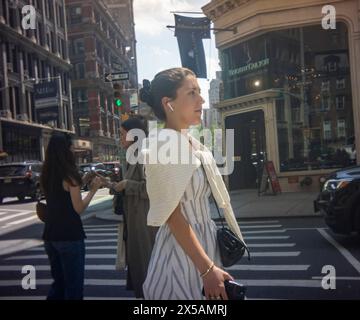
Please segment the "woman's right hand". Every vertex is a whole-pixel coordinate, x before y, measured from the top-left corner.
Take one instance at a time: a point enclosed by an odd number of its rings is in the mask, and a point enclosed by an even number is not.
[[[228,299],[225,288],[224,283],[225,280],[233,280],[233,278],[228,273],[221,269],[215,266],[214,266],[212,270],[206,275],[203,278],[203,282],[205,294],[207,299],[209,300],[213,300],[215,299],[220,300],[220,299],[224,300],[228,300]]]
[[[99,177],[95,177],[92,181],[90,185],[90,191],[96,192],[101,186],[102,188],[103,182]]]

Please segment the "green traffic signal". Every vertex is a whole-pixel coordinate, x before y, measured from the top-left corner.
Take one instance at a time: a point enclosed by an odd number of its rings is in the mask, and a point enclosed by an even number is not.
[[[121,107],[122,106],[122,102],[121,99],[117,99],[115,100],[115,104],[117,107]]]

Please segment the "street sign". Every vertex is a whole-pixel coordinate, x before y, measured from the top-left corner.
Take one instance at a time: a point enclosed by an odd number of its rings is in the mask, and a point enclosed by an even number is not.
[[[111,73],[105,74],[105,82],[120,81],[124,80],[128,80],[129,78],[129,72],[114,72],[116,73]]]

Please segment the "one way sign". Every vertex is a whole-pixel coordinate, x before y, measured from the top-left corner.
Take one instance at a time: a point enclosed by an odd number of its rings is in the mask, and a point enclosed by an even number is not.
[[[111,82],[115,81],[128,80],[129,78],[129,72],[118,72],[116,73],[111,73],[105,74],[105,82]]]

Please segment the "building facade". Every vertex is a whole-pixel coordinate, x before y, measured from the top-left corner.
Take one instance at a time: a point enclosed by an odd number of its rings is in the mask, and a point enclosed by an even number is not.
[[[209,96],[209,109],[204,109],[204,115],[203,120],[205,128],[217,128],[221,127],[221,121],[220,114],[216,106],[220,102],[222,94],[222,87],[221,72],[217,70],[216,74],[216,78],[211,80],[208,92]]]
[[[65,5],[64,0],[17,0],[15,1],[1,1],[0,10],[0,149],[9,155],[2,161],[44,160],[44,151],[53,130],[74,133],[72,114],[71,89],[69,74],[71,67],[68,55],[67,27],[65,16]],[[22,8],[26,5],[31,5],[35,10],[35,29],[24,29],[22,22],[26,14],[22,14]]]
[[[83,1],[75,0],[66,0],[66,5],[68,20],[70,51],[70,58],[73,66],[72,81],[72,86],[74,117],[74,123],[78,139],[77,157],[79,162],[100,161],[112,161],[118,159],[119,149],[119,130],[122,116],[130,111],[130,98],[132,93],[137,91],[137,76],[134,35],[131,39],[113,16],[114,10],[108,7],[106,1],[87,0]],[[123,93],[122,99],[123,104],[119,107],[114,105],[113,83],[104,81],[106,74],[117,72],[129,72],[129,80],[119,82]],[[124,11],[132,9],[132,1],[130,6],[121,9]],[[130,16],[130,12],[124,12],[125,15]],[[118,4],[125,1],[117,1]]]
[[[216,43],[221,61],[224,90],[224,100],[218,104],[224,129],[234,129],[235,134],[234,159],[234,172],[227,177],[230,189],[255,188],[257,177],[254,159],[265,158],[273,162],[283,191],[300,191],[319,190],[319,178],[339,168],[359,162],[360,143],[356,143],[360,138],[360,80],[358,76],[360,69],[360,43],[359,2],[354,0],[298,0],[289,2],[282,0],[267,1],[259,0],[237,0],[231,1],[213,0],[203,8],[204,13],[214,22],[215,29],[233,29],[233,31],[216,31]],[[325,5],[332,5],[336,13],[336,29],[323,27],[322,21],[325,16],[322,12]]]

